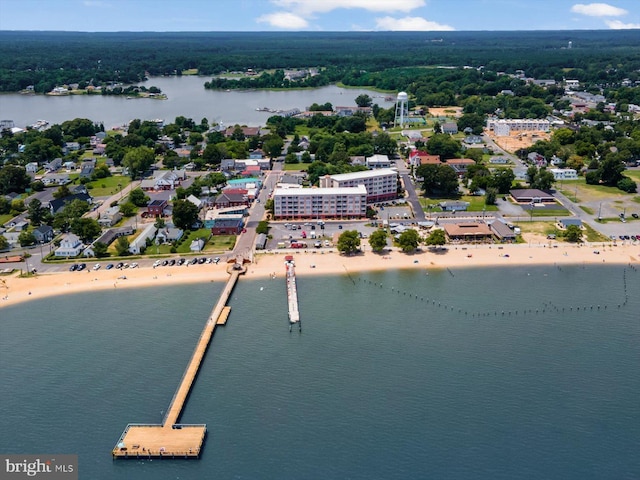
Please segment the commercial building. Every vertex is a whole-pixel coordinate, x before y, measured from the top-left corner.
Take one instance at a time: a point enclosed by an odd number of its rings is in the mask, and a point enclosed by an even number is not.
[[[273,193],[274,205],[274,215],[275,219],[332,218],[361,218],[366,216],[367,198],[367,190],[363,184],[352,187],[322,188],[276,188]]]
[[[388,168],[332,175],[328,175],[320,178],[320,187],[329,189],[332,188],[339,188],[354,187],[362,185],[366,188],[367,196],[367,202],[371,203],[381,201],[391,200],[397,198],[398,184],[398,175],[396,170]]]
[[[575,169],[566,168],[566,169],[553,168],[548,170],[554,175],[554,180],[574,180],[578,179],[578,175]]]
[[[487,122],[487,128],[493,131],[496,136],[509,136],[511,132],[532,131],[539,131],[548,132],[550,128],[550,122],[545,119],[489,119]]]

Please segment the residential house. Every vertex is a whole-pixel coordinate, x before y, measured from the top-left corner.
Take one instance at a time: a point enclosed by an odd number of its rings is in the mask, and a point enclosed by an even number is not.
[[[217,208],[220,208],[237,206],[244,205],[249,206],[250,202],[247,195],[247,190],[239,189],[229,189],[231,190],[223,191],[216,199],[213,205]]]
[[[469,135],[464,138],[464,143],[471,145],[474,144],[482,144],[484,141],[482,137],[483,136],[475,135]]]
[[[47,173],[41,180],[45,186],[60,186],[68,184],[71,182],[70,178],[68,174],[61,174]]]
[[[563,169],[557,168],[552,168],[548,170],[553,174],[556,181],[561,180],[574,180],[578,179],[578,175],[576,170],[568,168]]]
[[[174,227],[167,226],[158,230],[156,235],[155,242],[157,245],[162,244],[168,244],[181,239],[184,234],[184,230]]]
[[[191,242],[190,247],[190,251],[193,252],[200,252],[204,249],[205,241],[202,239],[196,239]]]
[[[29,162],[25,167],[27,173],[30,174],[34,174],[38,172],[39,168],[39,166],[37,162]]]
[[[98,242],[100,242],[108,246],[116,239],[122,236],[128,236],[133,234],[134,230],[132,226],[125,226],[121,227],[115,228],[110,228],[103,232],[102,235],[95,240],[92,245]]]
[[[260,134],[260,127],[248,127],[244,126],[240,128],[245,138],[259,136]],[[224,136],[228,138],[233,135],[237,126],[229,126],[224,132]]]
[[[52,160],[44,165],[44,169],[49,172],[55,172],[62,167],[62,160],[61,158],[57,158]]]
[[[489,161],[490,164],[502,165],[510,163],[506,157],[491,157]]]
[[[96,162],[97,161],[94,159],[83,161],[80,167],[80,175],[79,173],[80,178],[90,178],[95,169]]]
[[[62,198],[55,199],[49,200],[49,207],[52,214],[54,214],[61,210],[67,204],[75,200],[80,200],[85,202],[91,205],[93,200],[91,196],[85,193],[78,193],[76,194],[72,194]]]
[[[203,202],[198,198],[191,194],[185,199],[195,205],[198,209],[199,211],[203,206]]]
[[[253,159],[255,160],[262,159],[264,158],[264,154],[263,150],[259,149],[256,149],[249,153],[249,159]]]
[[[47,243],[52,240],[54,236],[54,232],[52,227],[48,225],[42,225],[34,229],[32,232],[38,243]]]
[[[154,190],[173,190],[181,184],[186,178],[186,170],[166,170],[164,171],[155,171],[152,179],[144,179],[141,183],[140,187],[145,191]]]
[[[120,209],[118,205],[111,207],[101,213],[98,222],[101,226],[106,228],[111,227],[119,222],[123,217],[120,211]]]
[[[517,235],[505,222],[500,219],[496,219],[489,223],[489,226],[493,232],[497,239],[503,242],[512,242],[516,240]]]
[[[60,243],[60,247],[55,250],[54,255],[57,257],[75,257],[79,255],[84,248],[84,244],[80,241],[79,237],[71,233],[67,233],[62,239]]]
[[[458,133],[458,128],[456,123],[452,122],[447,122],[443,124],[441,128],[443,133],[452,135]]]
[[[538,167],[547,166],[547,162],[544,156],[540,154],[537,152],[530,152],[527,157],[527,161],[531,164],[538,166]]]
[[[581,229],[583,228],[583,225],[581,220],[577,218],[567,218],[563,219],[560,219],[558,223],[561,229],[565,229],[570,226],[576,226]]]
[[[147,246],[147,240],[153,240],[156,234],[157,230],[154,224],[148,224],[142,231],[130,244],[129,248],[129,252],[135,255],[141,254]]]

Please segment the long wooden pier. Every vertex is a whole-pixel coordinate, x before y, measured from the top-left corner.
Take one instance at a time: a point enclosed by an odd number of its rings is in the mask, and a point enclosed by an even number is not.
[[[230,276],[202,331],[191,358],[173,397],[162,424],[128,424],[112,451],[112,457],[117,458],[199,458],[206,434],[206,424],[177,424],[211,339],[217,325],[225,325],[231,308],[226,305],[240,275],[246,271],[240,264],[240,268],[234,268],[230,270]]]
[[[291,325],[298,323],[301,332],[301,327],[299,310],[295,272],[295,264],[292,257],[287,256],[285,264],[286,268],[286,278],[287,294],[290,329],[291,331]]]

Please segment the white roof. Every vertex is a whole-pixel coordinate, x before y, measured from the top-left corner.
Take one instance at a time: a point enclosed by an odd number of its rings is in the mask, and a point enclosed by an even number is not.
[[[355,187],[327,188],[313,188],[291,189],[276,189],[273,194],[275,196],[310,196],[333,195],[356,195],[354,194],[366,195],[367,191],[365,185],[359,185]]]
[[[378,177],[383,176],[392,175],[397,175],[397,171],[392,168],[387,168],[383,169],[371,170],[355,172],[341,174],[331,175],[331,178],[337,181],[344,181]]]

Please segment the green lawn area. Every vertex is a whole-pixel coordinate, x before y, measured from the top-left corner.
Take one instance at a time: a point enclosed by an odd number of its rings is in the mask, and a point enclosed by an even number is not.
[[[498,211],[498,205],[485,205],[485,196],[463,196],[459,198],[462,201],[469,202],[470,204],[467,211],[472,211],[476,212],[485,210],[486,211]]]
[[[485,205],[485,196],[460,196],[462,197],[448,199],[444,198],[440,199],[430,198],[419,198],[419,201],[425,211],[429,211],[429,207],[431,204],[431,212],[440,212],[443,210],[439,205],[440,202],[445,201],[451,201],[458,200],[470,203],[467,211],[480,212],[484,210],[487,211],[498,211],[498,207],[495,205]]]
[[[611,240],[606,236],[601,234],[586,224],[583,225],[585,229],[583,237],[587,242],[605,242]]]
[[[614,187],[599,185],[588,185],[583,177],[578,180],[566,181],[560,182],[557,186],[563,194],[576,203],[603,200],[610,200],[614,201],[618,199],[623,200],[628,199],[628,194]],[[577,193],[577,202],[576,200]]]
[[[0,225],[4,225],[7,222],[13,218],[13,215],[9,214],[3,214],[5,215],[0,215]]]
[[[594,210],[588,207],[584,206],[581,205],[580,208],[587,213],[587,214],[592,215],[594,214]]]
[[[284,164],[284,170],[287,171],[305,171],[309,168],[307,167],[311,164],[299,163],[296,163],[292,164]]]
[[[86,184],[92,197],[100,197],[113,195],[120,191],[120,189],[126,187],[131,181],[130,177],[126,176],[112,176],[93,181]],[[90,188],[91,185],[94,188]]]
[[[570,214],[568,210],[561,207],[553,209],[539,209],[533,208],[533,217],[546,217],[565,216]],[[526,214],[528,217],[531,213],[527,210]]]
[[[622,174],[631,178],[637,182],[640,182],[640,170],[625,170]]]

